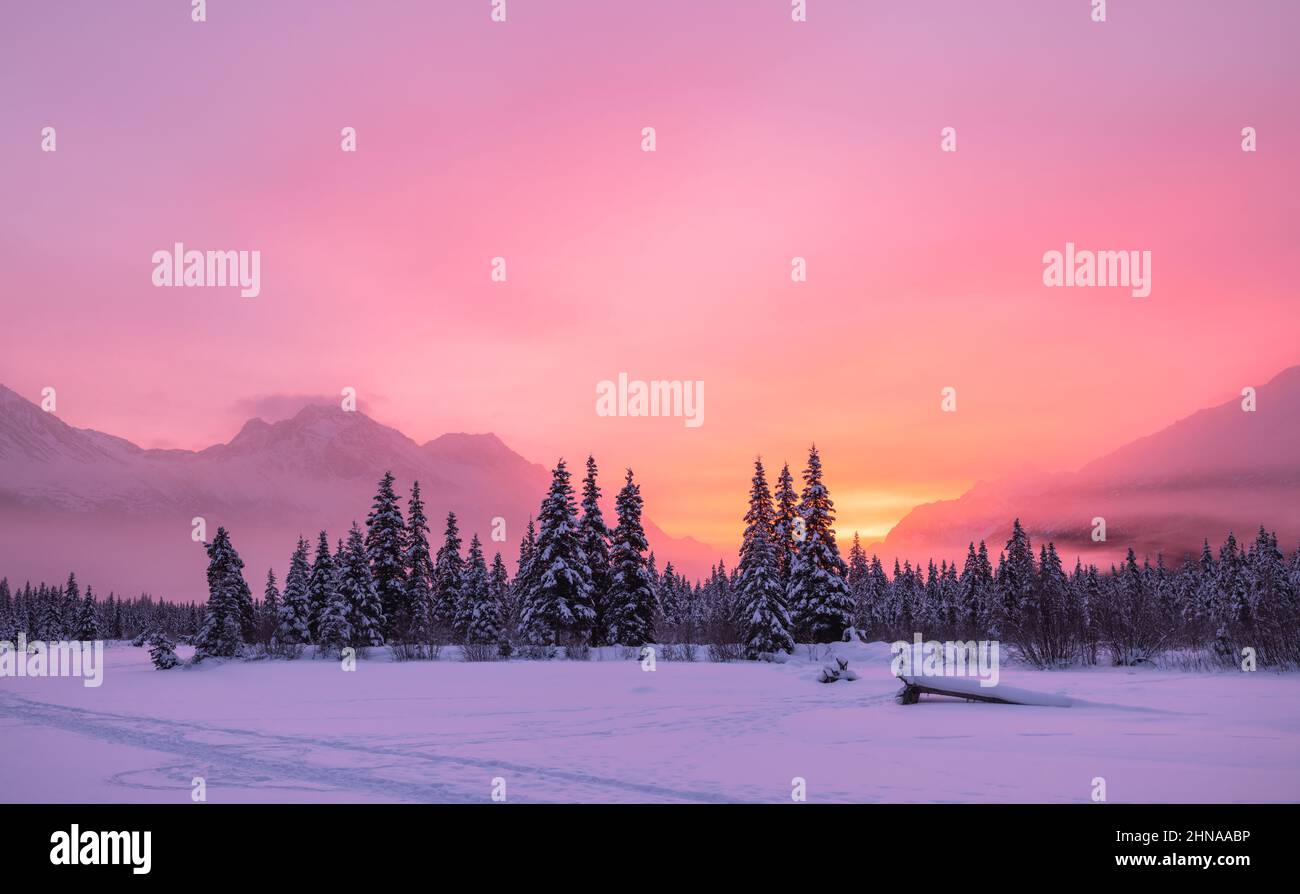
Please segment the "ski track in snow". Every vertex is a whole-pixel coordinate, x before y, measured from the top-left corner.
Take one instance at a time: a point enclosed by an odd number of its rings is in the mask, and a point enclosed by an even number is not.
[[[687,791],[517,763],[448,756],[375,744],[301,736],[290,736],[138,715],[126,715],[49,704],[9,693],[0,694],[0,715],[113,743],[168,753],[190,761],[182,767],[208,766],[219,769],[222,779],[294,780],[305,787],[423,802],[484,802],[484,775],[474,772],[472,781],[459,784],[388,778],[374,771],[397,768],[418,775],[460,769],[510,773],[511,786],[526,788],[529,781],[559,783],[566,786],[566,800],[660,800],[725,803],[735,800],[715,793]],[[367,768],[306,763],[332,752],[394,758],[397,762]],[[160,790],[172,787],[128,782],[120,772],[112,777],[115,783],[131,787]],[[239,740],[220,744],[198,741],[194,736],[218,734]],[[259,751],[288,749],[285,758],[269,758]],[[181,767],[158,767],[158,771],[175,770]],[[511,794],[511,801],[528,800]]]

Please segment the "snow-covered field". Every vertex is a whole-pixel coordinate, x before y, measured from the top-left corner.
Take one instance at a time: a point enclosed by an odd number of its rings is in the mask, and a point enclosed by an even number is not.
[[[659,662],[652,673],[608,650],[592,662],[388,662],[382,649],[349,674],[332,661],[225,663],[161,672],[152,669],[145,650],[111,643],[102,687],[86,689],[78,679],[0,678],[0,802],[189,801],[193,777],[205,778],[207,801],[490,801],[495,776],[505,779],[507,801],[790,802],[793,777],[804,777],[809,802],[994,802],[1089,801],[1095,777],[1104,777],[1109,802],[1300,801],[1300,675],[1201,673],[1115,668],[1050,673],[1005,666],[1000,677],[1008,686],[1064,694],[1075,701],[1068,708],[1015,706],[929,699],[912,706],[897,705],[886,645],[836,645],[862,678],[854,682],[817,683],[822,660],[810,662],[805,648],[784,665]]]

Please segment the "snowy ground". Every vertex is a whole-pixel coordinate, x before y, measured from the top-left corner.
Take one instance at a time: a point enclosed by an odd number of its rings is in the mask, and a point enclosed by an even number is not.
[[[84,688],[78,679],[0,678],[0,802],[189,801],[193,776],[205,777],[208,801],[489,801],[494,777],[505,778],[508,801],[790,802],[792,777],[806,778],[808,801],[917,802],[1090,801],[1093,777],[1104,777],[1109,802],[1300,801],[1300,676],[1109,669],[1046,673],[1004,666],[1001,680],[1010,686],[1065,694],[1076,701],[1066,709],[933,700],[898,706],[885,645],[836,645],[862,679],[821,685],[804,649],[786,665],[659,662],[652,673],[607,651],[604,660],[473,664],[456,661],[392,663],[379,654],[347,674],[333,661],[229,663],[157,672],[142,649],[112,643],[101,688]]]

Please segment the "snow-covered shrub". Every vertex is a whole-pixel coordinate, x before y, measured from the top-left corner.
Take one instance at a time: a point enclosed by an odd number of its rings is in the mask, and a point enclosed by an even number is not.
[[[821,683],[830,683],[842,680],[847,681],[854,681],[858,679],[858,675],[849,669],[847,659],[832,655],[832,662],[823,667],[818,679]]]
[[[564,655],[567,660],[578,661],[587,661],[591,660],[591,646],[586,643],[575,643],[564,646]]]
[[[159,630],[148,637],[149,649],[151,660],[156,669],[164,670],[176,667],[180,662],[174,650],[175,644],[168,635]]]
[[[731,642],[722,643],[713,643],[708,646],[710,660],[715,662],[726,663],[743,659],[744,651],[742,644]]]
[[[498,646],[493,643],[466,643],[461,646],[462,660],[469,662],[480,662],[497,660]]]

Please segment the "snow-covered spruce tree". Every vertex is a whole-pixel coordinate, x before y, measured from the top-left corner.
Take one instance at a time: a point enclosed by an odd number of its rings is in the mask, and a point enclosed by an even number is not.
[[[299,647],[310,639],[308,623],[310,608],[309,580],[311,571],[307,560],[308,542],[300,536],[285,580],[285,586],[276,620],[276,626],[271,643],[273,651],[291,657],[299,651]]]
[[[314,643],[321,643],[320,634],[320,619],[330,604],[334,593],[334,564],[326,531],[322,530],[319,534],[315,554],[308,581],[309,605],[308,621],[310,638]]]
[[[268,569],[263,598],[260,610],[259,625],[259,642],[269,647],[278,623],[281,599],[273,569]]]
[[[435,625],[443,629],[450,635],[460,636],[460,632],[454,630],[462,598],[462,580],[464,572],[463,560],[460,552],[461,542],[455,512],[448,512],[443,545],[437,551],[434,569],[434,606],[433,617]]]
[[[211,657],[235,657],[242,645],[245,626],[242,622],[245,603],[251,606],[251,594],[242,574],[243,562],[234,548],[224,527],[219,527],[213,541],[206,545],[209,562],[207,573],[209,595],[203,624],[196,638],[196,660]]]
[[[151,661],[156,669],[164,670],[176,667],[180,663],[175,651],[175,644],[171,637],[161,629],[156,629],[149,637],[147,641]]]
[[[315,639],[318,649],[318,654],[338,653],[343,648],[352,644],[354,638],[350,622],[350,606],[342,591],[331,583],[326,602],[319,612],[317,622],[318,627]]]
[[[746,523],[740,551],[739,578],[741,616],[745,626],[743,634],[746,658],[753,659],[780,652],[792,652],[794,647],[789,614],[785,606],[773,537],[774,511],[762,461],[756,459],[748,510],[744,518]]]
[[[616,499],[617,522],[613,535],[611,562],[613,571],[607,604],[608,636],[610,643],[631,646],[640,646],[653,641],[656,609],[653,585],[650,577],[646,555],[648,547],[642,523],[643,502],[638,485],[634,483],[632,470],[628,468],[624,485]]]
[[[534,521],[530,516],[527,523],[524,535],[521,539],[515,577],[511,583],[508,604],[504,614],[504,620],[508,631],[517,639],[522,640],[522,614],[532,585],[533,558],[536,546],[536,535]]]
[[[376,589],[360,527],[354,522],[350,531],[344,554],[339,581],[339,593],[348,610],[348,624],[351,635],[350,645],[359,648],[382,645],[384,641],[383,631],[385,626],[383,608]]]
[[[498,633],[499,657],[508,658],[514,653],[514,629],[511,623],[512,601],[512,586],[508,571],[500,552],[494,553],[494,558],[489,570],[489,594],[497,607],[498,617]]]
[[[999,566],[999,572],[995,580],[996,600],[993,633],[1012,640],[1016,639],[1016,631],[1021,623],[1024,608],[1031,600],[1037,577],[1034,556],[1029,537],[1017,517],[1014,522],[1012,535],[1006,543],[1004,557]]]
[[[866,635],[872,637],[881,637],[888,633],[891,627],[890,612],[892,590],[888,577],[878,556],[872,554],[864,595],[867,624]]]
[[[840,641],[852,622],[853,604],[845,578],[847,569],[835,541],[833,504],[823,483],[820,457],[814,444],[810,450],[808,465],[803,474],[804,485],[798,515],[803,519],[804,537],[798,542],[787,589],[787,600],[797,637],[802,641],[822,643]]]
[[[495,555],[489,571],[489,590],[493,598],[503,610],[509,597],[510,583],[508,571],[499,551]]]
[[[474,534],[471,540],[466,565],[464,588],[467,616],[463,622],[465,643],[475,645],[494,644],[499,642],[501,635],[500,605],[493,592],[493,585],[478,536]]]
[[[993,575],[984,541],[981,541],[978,553],[972,541],[969,545],[968,552],[959,581],[959,611],[958,628],[968,636],[985,633],[989,625],[993,595]]]
[[[554,469],[551,486],[540,508],[537,540],[529,566],[530,585],[522,612],[521,624],[526,640],[536,645],[579,644],[587,641],[595,618],[590,596],[587,562],[582,547],[573,490],[565,463],[562,458]]]
[[[36,632],[33,638],[47,640],[59,640],[64,639],[64,620],[62,616],[62,598],[55,598],[49,594],[46,586],[42,584],[38,593],[37,623],[33,626]]]
[[[592,644],[601,645],[608,641],[609,625],[607,617],[612,578],[610,551],[611,534],[605,521],[599,503],[601,492],[596,480],[597,468],[594,457],[588,456],[586,463],[586,475],[583,482],[581,508],[580,537],[589,572],[591,584],[591,600],[595,616],[592,633]]]
[[[98,608],[92,588],[88,586],[86,590],[86,595],[81,604],[81,609],[77,624],[75,638],[81,641],[95,641],[101,639],[102,634],[98,616]]]
[[[775,513],[773,525],[773,543],[782,589],[787,589],[796,550],[796,533],[799,496],[794,487],[793,478],[787,462],[779,475],[774,496],[775,506]]]
[[[397,631],[409,628],[411,617],[407,597],[405,547],[405,524],[393,486],[394,477],[389,470],[382,478],[366,521],[365,549],[386,622],[384,634],[391,638]]]
[[[870,625],[869,611],[867,596],[870,579],[870,566],[860,540],[859,533],[855,530],[847,564],[848,570],[846,578],[854,603],[854,626],[860,632],[866,631]]]
[[[681,636],[683,600],[677,586],[675,569],[670,559],[665,566],[656,589],[656,600],[660,608],[664,629],[656,631],[659,639],[666,642],[681,642]]]
[[[419,485],[418,481],[413,483],[409,500],[405,538],[406,592],[405,602],[408,615],[404,629],[400,620],[392,626],[399,642],[417,643],[426,646],[431,644],[433,637],[432,623],[434,583],[434,569],[428,537],[429,531]]]

